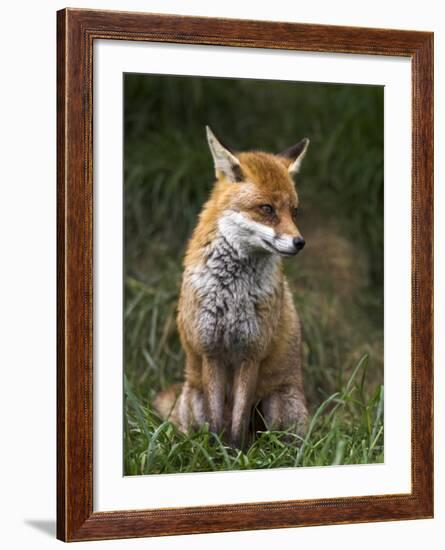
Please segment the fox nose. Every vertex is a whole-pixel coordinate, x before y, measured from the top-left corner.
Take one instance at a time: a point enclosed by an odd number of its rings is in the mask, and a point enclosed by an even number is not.
[[[298,237],[294,237],[293,239],[293,243],[294,247],[296,250],[298,252],[304,248],[305,244],[305,239],[300,236]]]

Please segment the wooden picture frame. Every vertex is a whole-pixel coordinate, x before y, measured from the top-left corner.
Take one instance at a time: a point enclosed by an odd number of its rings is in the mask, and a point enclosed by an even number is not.
[[[57,538],[66,541],[73,541],[290,527],[316,525],[426,518],[433,517],[433,320],[433,33],[424,32],[315,25],[69,9],[57,13],[57,90],[58,258],[58,303]],[[161,509],[93,512],[93,183],[92,142],[93,99],[92,95],[93,65],[93,42],[98,39],[136,41],[148,41],[307,51],[409,57],[412,63],[412,426],[411,493],[401,494]]]

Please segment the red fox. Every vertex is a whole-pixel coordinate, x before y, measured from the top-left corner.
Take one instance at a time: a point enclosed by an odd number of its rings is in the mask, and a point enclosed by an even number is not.
[[[211,432],[223,435],[233,447],[242,448],[246,446],[253,409],[257,403],[267,429],[291,429],[300,435],[304,433],[308,416],[303,386],[301,362],[301,332],[300,323],[282,267],[282,258],[293,256],[303,249],[305,242],[296,225],[299,200],[292,177],[298,172],[309,145],[307,137],[278,155],[261,152],[236,153],[224,146],[207,126],[207,138],[214,162],[216,181],[208,202],[204,205],[186,251],[178,309],[177,322],[182,345],[186,354],[185,381],[182,386],[174,386],[157,395],[154,406],[162,416],[171,420],[186,433],[208,422]]]

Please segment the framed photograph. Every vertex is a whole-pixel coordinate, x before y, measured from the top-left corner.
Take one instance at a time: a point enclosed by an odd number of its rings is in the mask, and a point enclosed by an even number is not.
[[[424,32],[70,9],[57,13],[58,49],[58,399],[57,538],[74,541],[425,518],[433,518],[433,320],[433,33]]]

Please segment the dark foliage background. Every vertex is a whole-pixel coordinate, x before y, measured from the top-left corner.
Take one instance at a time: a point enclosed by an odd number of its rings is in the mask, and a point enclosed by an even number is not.
[[[135,422],[127,424],[127,474],[140,472],[143,450],[133,447],[138,427],[134,408],[141,405],[146,414],[150,414],[150,401],[156,391],[182,378],[183,359],[175,324],[175,316],[183,252],[201,207],[212,187],[214,171],[203,128],[208,123],[223,142],[238,150],[261,150],[279,152],[305,136],[310,137],[311,144],[297,183],[301,203],[299,227],[307,242],[304,252],[294,259],[286,261],[286,269],[304,328],[304,355],[306,390],[312,412],[331,395],[343,388],[361,357],[367,353],[366,382],[361,384],[362,399],[375,395],[383,381],[383,87],[128,74],[124,78],[125,103],[124,178],[125,224],[125,365],[126,387],[138,404],[133,406],[127,398],[127,417]],[[361,415],[361,409],[352,403],[342,419],[351,427]],[[142,470],[147,473],[146,461]]]

